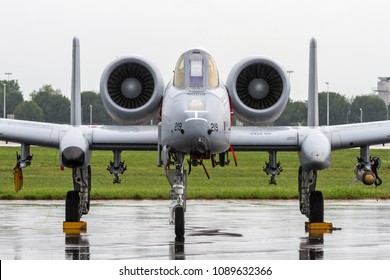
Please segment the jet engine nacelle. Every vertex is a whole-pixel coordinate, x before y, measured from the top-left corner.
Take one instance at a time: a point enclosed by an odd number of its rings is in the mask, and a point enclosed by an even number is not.
[[[143,58],[135,56],[128,56],[117,59],[107,66],[103,72],[100,82],[100,88],[102,100],[105,107],[110,116],[119,123],[132,125],[139,124],[143,124],[152,119],[158,114],[163,94],[164,84],[162,77],[158,69],[152,64]]]
[[[270,58],[264,57],[254,57],[244,59],[235,65],[230,72],[226,82],[233,108],[238,119],[243,122],[254,125],[270,123],[276,120],[282,113],[289,99],[290,85],[287,73],[281,65],[276,61]]]

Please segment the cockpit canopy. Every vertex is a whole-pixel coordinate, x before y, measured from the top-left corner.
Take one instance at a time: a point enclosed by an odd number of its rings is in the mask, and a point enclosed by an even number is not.
[[[207,52],[199,49],[196,49],[185,52],[179,59],[176,65],[174,73],[173,84],[175,87],[184,88],[188,88],[199,89],[208,87],[209,88],[213,88],[218,87],[219,83],[218,71],[214,59]]]

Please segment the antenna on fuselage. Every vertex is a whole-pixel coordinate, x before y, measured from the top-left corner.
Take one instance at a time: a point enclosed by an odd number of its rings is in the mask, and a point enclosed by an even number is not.
[[[81,126],[81,104],[80,81],[80,45],[79,40],[76,36],[73,40],[72,63],[72,71],[71,94],[71,126]]]
[[[319,126],[319,115],[318,96],[318,92],[317,69],[317,42],[315,38],[312,38],[310,42],[309,70],[309,74],[308,97],[308,115],[307,126]]]

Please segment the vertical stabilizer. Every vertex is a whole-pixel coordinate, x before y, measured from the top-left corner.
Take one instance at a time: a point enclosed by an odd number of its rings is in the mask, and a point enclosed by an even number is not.
[[[315,38],[312,38],[310,42],[310,46],[309,69],[309,75],[308,98],[308,120],[307,122],[308,126],[319,126],[319,116],[318,97],[318,93],[317,70],[317,42]]]
[[[72,73],[71,96],[71,126],[77,126],[81,125],[81,104],[80,81],[80,45],[79,40],[76,36],[73,40],[72,64]]]

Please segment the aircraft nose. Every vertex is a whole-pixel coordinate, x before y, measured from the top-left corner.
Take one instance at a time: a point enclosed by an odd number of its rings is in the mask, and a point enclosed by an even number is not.
[[[191,154],[195,155],[197,158],[201,158],[205,157],[207,153],[207,149],[206,144],[202,142],[199,142],[193,145],[191,150]]]
[[[191,158],[196,159],[203,159],[207,158],[210,154],[210,148],[209,141],[206,136],[207,135],[201,135],[197,133],[192,135],[187,139],[190,140],[190,152]]]

